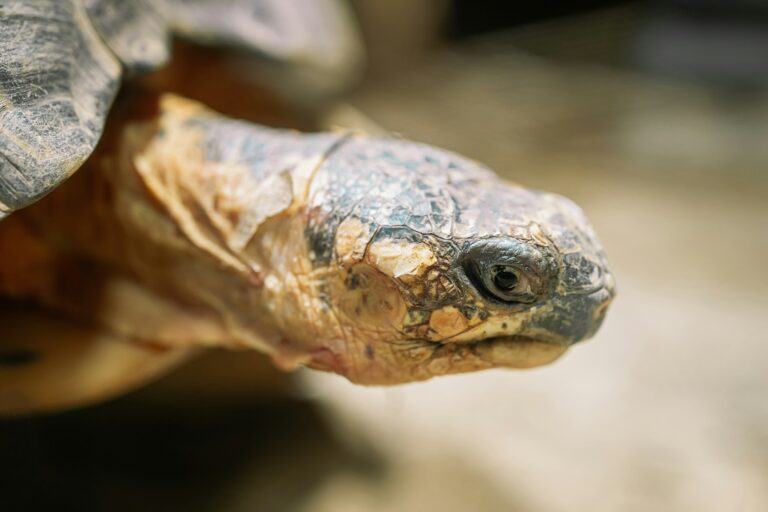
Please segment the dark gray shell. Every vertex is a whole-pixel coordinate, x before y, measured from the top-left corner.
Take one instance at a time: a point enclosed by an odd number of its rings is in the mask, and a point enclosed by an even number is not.
[[[160,67],[169,60],[171,35],[179,35],[199,42],[239,46],[281,64],[281,80],[301,79],[302,83],[328,88],[330,83],[342,81],[359,61],[356,33],[347,11],[339,0],[11,0],[0,3],[0,218],[31,203],[52,190],[77,169],[91,153],[100,137],[106,117],[124,74],[138,74]]]

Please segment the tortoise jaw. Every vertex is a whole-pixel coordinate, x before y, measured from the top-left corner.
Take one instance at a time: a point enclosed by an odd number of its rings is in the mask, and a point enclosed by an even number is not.
[[[551,363],[563,355],[568,350],[568,345],[554,340],[547,340],[518,335],[489,338],[472,344],[473,352],[482,360],[494,366],[513,368],[531,368]]]
[[[371,385],[386,385],[401,384],[429,379],[441,375],[463,373],[495,368],[528,369],[552,363],[566,352],[570,345],[519,335],[486,338],[472,342],[439,342],[424,340],[411,340],[407,343],[397,343],[395,352],[400,362],[407,361],[411,363],[394,370],[391,364],[381,364],[378,353],[373,350],[366,352],[366,357],[349,359],[326,349],[315,351],[307,365],[312,368],[337,373],[358,384]]]
[[[491,337],[474,341],[452,342],[448,340],[436,343],[431,341],[423,342],[424,346],[431,347],[431,360],[450,360],[453,368],[450,373],[460,373],[482,369],[493,368],[512,368],[519,369],[532,368],[552,363],[564,354],[570,345],[558,339],[533,337],[522,335],[505,335]]]

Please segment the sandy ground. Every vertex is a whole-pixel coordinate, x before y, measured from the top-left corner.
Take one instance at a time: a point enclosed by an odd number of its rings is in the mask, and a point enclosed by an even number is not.
[[[556,64],[523,56],[497,39],[442,53],[396,78],[370,84],[351,100],[379,124],[415,139],[437,144],[476,158],[512,180],[569,195],[584,207],[604,242],[618,282],[619,295],[600,334],[550,367],[523,372],[493,371],[389,389],[361,389],[332,376],[306,372],[302,376],[305,400],[277,401],[254,392],[252,357],[215,355],[129,397],[101,406],[61,416],[0,422],[1,485],[6,505],[26,510],[40,506],[82,510],[282,510],[311,512],[458,511],[768,511],[768,343],[766,311],[768,304],[768,98],[719,94],[689,85],[662,83],[594,66]]]

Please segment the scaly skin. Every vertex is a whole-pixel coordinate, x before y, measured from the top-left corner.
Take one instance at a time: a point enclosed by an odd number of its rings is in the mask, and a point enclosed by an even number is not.
[[[368,137],[350,133],[303,134],[273,130],[220,117],[191,102],[166,95],[155,121],[128,124],[121,132],[120,141],[49,197],[0,224],[0,245],[9,246],[21,237],[11,234],[11,225],[36,241],[16,244],[17,254],[28,246],[38,252],[25,263],[35,268],[36,280],[13,278],[21,272],[0,272],[0,293],[26,297],[91,318],[130,337],[171,345],[222,345],[263,350],[282,368],[303,365],[336,372],[362,384],[391,384],[426,379],[436,375],[500,367],[526,368],[554,361],[570,345],[595,333],[613,296],[613,282],[599,244],[581,211],[567,199],[505,183],[477,164],[443,150],[396,139]],[[88,294],[64,285],[87,282]],[[513,285],[500,295],[498,283]]]

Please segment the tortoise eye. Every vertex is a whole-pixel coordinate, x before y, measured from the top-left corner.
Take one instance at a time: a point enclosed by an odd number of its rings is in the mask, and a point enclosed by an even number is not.
[[[493,281],[495,288],[503,292],[513,292],[519,281],[517,271],[508,266],[495,266],[493,272],[494,272]]]
[[[530,302],[532,298],[531,282],[524,272],[513,266],[509,265],[493,265],[480,276],[483,287],[486,291],[497,299],[507,302]]]
[[[461,261],[465,274],[477,290],[488,299],[510,304],[533,303],[544,293],[548,276],[543,276],[534,269],[534,265],[540,262],[542,258],[541,254],[532,250],[529,246],[515,240],[482,240],[468,246],[464,251]]]

